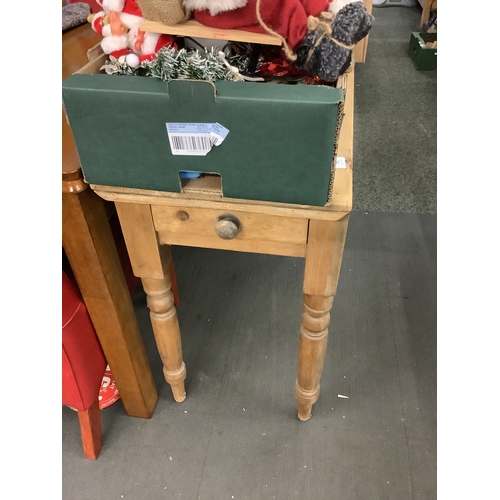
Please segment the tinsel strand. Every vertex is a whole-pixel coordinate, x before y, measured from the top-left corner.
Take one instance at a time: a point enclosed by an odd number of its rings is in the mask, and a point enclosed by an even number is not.
[[[125,62],[121,62],[110,55],[110,58],[102,68],[109,74],[135,76],[142,76],[156,78],[167,82],[174,79],[193,79],[210,81],[233,80],[233,76],[220,59],[214,52],[213,48],[204,55],[200,54],[198,50],[175,49],[166,47],[159,50],[156,58],[151,61],[145,61],[136,68],[132,68]],[[247,62],[241,57],[243,65]],[[235,61],[231,63],[235,65],[239,62]]]

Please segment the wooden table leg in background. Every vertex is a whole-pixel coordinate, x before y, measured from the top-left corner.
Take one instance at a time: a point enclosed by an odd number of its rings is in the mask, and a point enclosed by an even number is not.
[[[82,179],[81,170],[63,174],[62,231],[63,246],[118,388],[126,411],[130,416],[148,418],[152,416],[158,396],[123,271],[112,234],[103,200],[92,191]]]
[[[298,416],[300,420],[307,421],[311,416],[312,405],[317,401],[320,390],[320,380],[323,369],[330,319],[330,312],[336,292],[347,230],[349,214],[337,221],[330,221],[310,220],[303,289],[304,296],[304,306],[300,331],[298,354],[298,376],[295,388],[295,396],[299,403]]]
[[[157,346],[164,366],[163,370],[166,381],[170,384],[175,401],[180,402],[184,401],[186,396],[184,381],[186,377],[186,368],[182,358],[181,334],[174,302],[174,296],[171,289],[172,284],[170,275],[171,253],[169,245],[159,245],[152,217],[150,205],[146,204],[117,203],[116,207],[133,270],[135,275],[141,278],[147,297],[147,303]]]
[[[437,0],[419,0],[419,2],[422,7],[422,13],[421,17],[420,24],[421,29],[423,29],[428,22],[429,20],[431,11],[437,10]]]
[[[71,129],[62,110],[62,226],[63,246],[99,339],[121,395],[121,400],[128,415],[143,418],[151,418],[158,396],[123,271],[103,200],[93,192],[83,180],[80,163]],[[87,51],[102,41],[102,36],[95,32],[89,22],[62,33],[62,79],[64,80],[88,62]]]

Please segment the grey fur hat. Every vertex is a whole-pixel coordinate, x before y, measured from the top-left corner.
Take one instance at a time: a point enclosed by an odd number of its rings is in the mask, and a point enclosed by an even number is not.
[[[368,34],[372,26],[374,18],[366,9],[362,2],[355,1],[346,5],[339,10],[336,16],[330,12],[324,12],[318,18],[308,17],[308,32],[296,51],[297,57],[295,64],[297,68],[306,70],[311,74],[318,77],[326,82],[334,82],[346,71],[350,64],[353,46]]]

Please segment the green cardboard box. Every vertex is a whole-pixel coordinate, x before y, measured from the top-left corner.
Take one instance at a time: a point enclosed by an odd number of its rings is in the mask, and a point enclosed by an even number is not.
[[[266,83],[220,81],[215,84],[188,80],[165,82],[153,78],[87,73],[83,70],[63,81],[63,102],[74,137],[86,183],[180,193],[185,182],[182,176],[197,176],[196,172],[219,178],[223,197],[321,206],[328,204],[334,173],[333,163],[342,116],[344,93],[342,89],[325,86],[289,85]]]
[[[435,41],[437,45],[437,33],[420,32],[412,32],[411,34],[408,51],[409,56],[413,59],[415,65],[418,70],[432,70],[437,68],[437,47],[433,48],[431,46]]]

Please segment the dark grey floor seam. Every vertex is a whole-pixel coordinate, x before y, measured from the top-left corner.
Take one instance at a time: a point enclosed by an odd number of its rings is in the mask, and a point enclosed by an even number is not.
[[[411,466],[410,455],[408,445],[407,420],[405,408],[404,397],[403,398],[404,391],[401,379],[399,356],[394,328],[395,323],[390,298],[390,293],[387,291],[388,308],[391,321],[392,331],[392,338],[394,347],[396,366],[398,377],[399,394],[401,403],[401,410],[403,415],[404,423],[405,445],[405,449],[407,460],[408,474],[411,490],[411,500],[415,500],[415,494],[412,475],[411,472]]]

